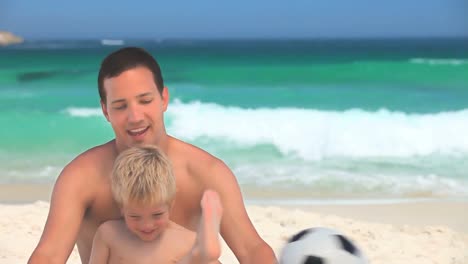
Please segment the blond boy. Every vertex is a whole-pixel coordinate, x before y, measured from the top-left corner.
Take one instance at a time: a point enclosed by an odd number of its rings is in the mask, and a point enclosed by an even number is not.
[[[176,183],[169,160],[157,147],[148,145],[130,148],[122,152],[115,161],[112,174],[111,189],[114,198],[120,207],[123,219],[104,222],[98,229],[95,235],[89,264],[110,263],[152,263],[165,264],[173,263],[208,264],[217,263],[221,252],[218,237],[222,208],[217,193],[209,190],[204,192],[201,202],[202,214],[197,232],[197,234],[169,220],[170,211],[173,204],[176,191]]]

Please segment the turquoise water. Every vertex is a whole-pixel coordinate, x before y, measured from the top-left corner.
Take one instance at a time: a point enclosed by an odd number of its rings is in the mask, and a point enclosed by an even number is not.
[[[468,197],[468,76],[468,40],[437,40],[285,41],[149,41],[125,40],[125,45],[136,45],[146,47],[159,60],[172,100],[166,116],[167,129],[170,134],[201,147],[220,157],[232,168],[244,190],[305,198],[329,196],[394,197]],[[112,130],[100,112],[96,81],[100,60],[119,46],[102,46],[99,40],[81,41],[37,41],[0,49],[0,183],[22,183],[53,182],[64,165],[79,153],[94,145],[112,139]]]

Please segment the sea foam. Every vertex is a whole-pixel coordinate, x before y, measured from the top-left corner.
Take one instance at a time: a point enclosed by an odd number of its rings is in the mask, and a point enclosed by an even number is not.
[[[423,156],[435,154],[452,155],[468,155],[468,109],[458,111],[429,114],[415,114],[389,111],[385,109],[372,112],[356,109],[341,111],[327,111],[312,109],[288,108],[259,108],[253,109],[223,106],[217,104],[197,102],[185,103],[175,100],[169,107],[166,115],[168,132],[185,140],[193,141],[202,138],[225,142],[240,146],[249,147],[265,144],[274,146],[285,155],[295,155],[305,160],[318,160],[329,157],[400,157]],[[100,108],[68,108],[63,112],[74,117],[88,117],[103,116]]]
[[[174,134],[187,139],[194,140],[201,137],[216,138],[248,146],[263,144],[271,144],[275,146],[284,154],[295,154],[306,160],[317,160],[328,157],[408,157],[417,155],[421,156],[435,154],[468,154],[468,110],[430,114],[411,114],[400,112],[391,112],[384,109],[373,112],[356,109],[341,111],[326,111],[310,109],[288,108],[269,108],[247,109],[236,107],[229,107],[206,103],[195,102],[186,104],[177,101],[169,106],[168,115],[172,125],[168,129]]]

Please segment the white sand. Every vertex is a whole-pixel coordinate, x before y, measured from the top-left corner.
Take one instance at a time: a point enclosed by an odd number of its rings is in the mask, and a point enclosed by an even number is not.
[[[362,220],[355,220],[323,213],[319,214],[308,211],[291,208],[248,206],[248,212],[259,233],[273,248],[278,255],[286,239],[291,235],[305,228],[317,226],[324,226],[334,228],[339,230],[347,235],[358,244],[373,264],[437,264],[468,264],[468,235],[463,231],[452,229],[446,226],[430,226],[422,224],[402,225],[393,225],[386,223],[369,222]],[[49,204],[45,202],[36,202],[28,205],[10,205],[0,204],[0,264],[11,264],[26,263],[28,258],[39,239],[47,216]],[[224,244],[222,260],[224,264],[237,263],[235,257]],[[80,263],[76,248],[70,257],[68,263]],[[460,214],[447,216],[447,219],[467,216],[456,207]]]

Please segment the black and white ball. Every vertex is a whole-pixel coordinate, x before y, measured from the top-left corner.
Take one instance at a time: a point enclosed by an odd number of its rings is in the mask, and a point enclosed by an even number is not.
[[[359,248],[351,240],[341,233],[333,229],[320,227],[303,230],[291,237],[280,253],[280,264],[368,264],[367,260]]]

